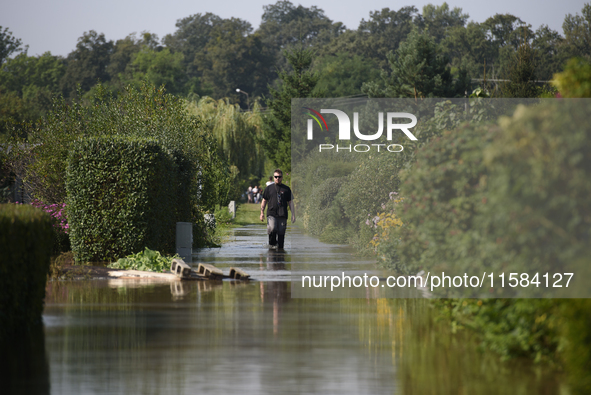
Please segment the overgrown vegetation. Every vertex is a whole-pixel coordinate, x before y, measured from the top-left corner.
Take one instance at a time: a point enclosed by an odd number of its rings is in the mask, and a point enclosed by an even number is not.
[[[127,256],[109,264],[109,268],[129,270],[134,270],[156,272],[161,273],[169,270],[173,259],[180,259],[179,255],[169,256],[164,256],[158,251],[151,250],[147,247],[142,251]]]
[[[213,211],[215,205],[227,195],[227,187],[230,176],[226,162],[218,153],[216,142],[201,118],[189,114],[183,101],[152,86],[144,85],[138,90],[129,86],[121,97],[113,97],[101,84],[96,88],[95,96],[88,100],[81,99],[72,103],[59,99],[55,101],[52,111],[28,132],[26,138],[14,134],[8,146],[12,147],[7,158],[10,167],[22,181],[25,189],[31,196],[48,204],[63,204],[66,200],[66,170],[68,156],[77,140],[90,137],[150,139],[179,159],[181,154],[186,162],[178,164],[186,174],[184,187],[191,197],[191,221],[196,224],[195,234],[197,243],[206,244],[211,234],[202,219],[205,213]],[[116,188],[115,184],[101,184],[103,189]],[[116,182],[112,176],[104,181]]]

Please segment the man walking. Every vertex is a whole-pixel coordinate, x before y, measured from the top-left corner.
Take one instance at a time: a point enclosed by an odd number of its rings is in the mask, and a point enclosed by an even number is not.
[[[292,213],[292,223],[295,223],[296,218],[293,201],[293,197],[290,188],[282,183],[282,170],[276,169],[274,172],[274,184],[267,186],[264,191],[261,206],[260,220],[264,222],[264,210],[268,203],[267,216],[267,232],[269,236],[269,245],[272,247],[276,245],[279,251],[284,249],[284,242],[288,216],[287,210],[288,206]]]

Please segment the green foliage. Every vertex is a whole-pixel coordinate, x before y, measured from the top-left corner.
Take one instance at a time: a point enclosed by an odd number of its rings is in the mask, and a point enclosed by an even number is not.
[[[412,169],[401,174],[401,194],[405,199],[401,219],[404,225],[400,230],[399,245],[391,246],[400,256],[400,268],[412,272],[437,262],[436,267],[467,274],[485,268],[489,271],[514,269],[522,272],[535,269],[543,272],[558,269],[585,251],[584,235],[588,234],[591,224],[585,219],[590,209],[586,197],[591,191],[585,152],[591,139],[583,125],[586,109],[584,105],[568,102],[548,102],[529,109],[519,108],[511,118],[501,118],[500,127],[474,126],[464,125],[433,140],[418,153]]]
[[[400,271],[415,272],[422,268],[467,274],[475,270],[515,272],[575,272],[582,276],[587,274],[588,236],[591,232],[589,197],[591,190],[591,165],[586,158],[591,138],[584,119],[589,110],[588,105],[582,102],[548,100],[531,108],[519,107],[511,117],[501,117],[497,125],[461,126],[434,139],[417,153],[412,169],[401,174],[403,202],[396,212],[404,224],[394,229],[393,237],[379,243],[378,252]],[[584,370],[590,354],[590,342],[583,329],[588,324],[589,306],[586,302],[533,299],[460,300],[435,302],[448,312],[453,326],[469,328],[478,333],[485,347],[493,350],[505,358],[524,356],[538,360],[555,360],[565,340],[566,344],[566,361],[572,368],[572,380],[579,393],[586,393],[589,384]]]
[[[10,336],[28,330],[33,326],[42,324],[41,316],[43,309],[46,279],[49,272],[50,258],[54,243],[52,223],[50,216],[41,210],[28,205],[0,204],[0,249],[2,253],[0,257],[0,337]]]
[[[414,25],[421,25],[422,18],[415,6],[404,6],[397,11],[386,8],[370,12],[368,20],[362,19],[357,30],[347,30],[333,38],[329,43],[321,43],[319,53],[335,56],[339,53],[346,53],[352,56],[359,56],[372,61],[377,65],[376,70],[385,69],[388,65],[387,54],[398,49],[400,42],[404,40]],[[366,78],[365,82],[371,80]]]
[[[28,56],[26,52],[18,55],[12,59],[7,60],[0,69],[0,134],[16,129],[22,133],[23,123],[35,121],[45,114],[51,107],[51,98],[54,93],[59,91],[60,80],[65,72],[65,68],[63,59],[53,56],[49,52],[39,56]]]
[[[247,106],[240,94],[235,91],[237,87],[254,97],[265,93],[266,87],[276,75],[274,71],[275,54],[271,46],[263,41],[260,34],[252,34],[252,27],[249,22],[238,18],[225,19],[210,13],[192,15],[177,21],[177,31],[173,34],[165,36],[163,42],[170,50],[172,54],[183,54],[182,69],[186,79],[184,92],[212,96],[217,99],[228,98],[233,102],[243,101],[243,109]]]
[[[432,4],[428,4],[423,7],[423,18],[426,29],[428,32],[435,40],[438,44],[446,35],[447,31],[451,28],[465,25],[469,17],[469,14],[462,14],[462,9],[457,7],[450,10],[449,6],[445,1],[440,7]]]
[[[275,75],[273,67],[274,57],[269,47],[264,45],[259,34],[251,34],[252,28],[248,22],[235,18],[231,18],[223,21],[211,30],[211,37],[205,46],[195,56],[194,63],[200,76],[201,94],[206,94],[219,99],[229,97],[235,102],[243,102],[243,108],[248,107],[245,95],[235,92],[237,88],[247,92],[252,98],[264,94],[267,86]]]
[[[474,229],[473,216],[477,207],[482,204],[483,195],[480,189],[486,172],[482,159],[482,149],[492,140],[494,129],[464,125],[456,130],[444,132],[442,136],[433,140],[417,152],[416,161],[411,168],[401,174],[401,194],[404,198],[403,211],[399,214],[404,225],[398,230],[399,236],[392,239],[390,244],[381,244],[381,252],[396,259],[390,262],[392,266],[403,272],[414,273],[434,262],[452,266],[460,272],[469,272],[476,267],[487,267],[479,258],[475,250],[480,244],[479,235]]]
[[[512,98],[528,98],[537,97],[540,91],[535,84],[536,76],[535,51],[526,40],[520,44],[512,58],[511,63],[507,66],[508,70],[507,81],[501,85],[501,93],[503,97]]]
[[[589,61],[591,61],[591,6],[589,3],[585,3],[582,9],[581,15],[577,14],[573,16],[572,14],[566,15],[562,26],[565,36],[565,51],[568,57],[584,57]]]
[[[279,89],[270,88],[270,92],[273,98],[268,103],[271,113],[265,120],[265,126],[263,130],[263,138],[261,144],[267,153],[267,157],[286,173],[291,173],[291,99],[311,97],[319,77],[310,70],[312,59],[312,51],[301,47],[291,52],[285,52],[286,57],[293,70],[292,72],[283,71],[278,74],[283,83]]]
[[[567,64],[563,72],[554,75],[553,84],[558,90],[561,96],[568,98],[591,98],[591,63],[581,58],[572,58]]]
[[[360,95],[363,82],[376,79],[379,75],[377,64],[372,59],[368,59],[358,55],[350,55],[344,52],[340,52],[333,56],[329,55],[324,57],[319,60],[316,66],[318,73],[319,79],[315,89],[319,96],[332,97],[340,97],[356,95]]]
[[[150,48],[146,48],[134,54],[133,59],[127,66],[126,74],[130,77],[123,79],[122,83],[131,83],[139,88],[144,80],[155,86],[164,86],[169,94],[175,94],[184,93],[185,86],[184,85],[186,77],[182,63],[183,57],[182,53],[171,53],[169,49],[165,49],[158,51]]]
[[[364,161],[348,176],[346,184],[342,187],[339,193],[338,198],[342,205],[344,214],[349,218],[354,230],[358,231],[370,216],[372,217],[380,210],[383,203],[389,200],[390,193],[398,190],[399,186],[399,172],[403,164],[404,157],[397,154],[388,153],[385,154],[373,156]]]
[[[67,205],[72,251],[77,262],[100,261],[111,261],[125,255],[139,251],[146,247],[157,250],[171,252],[175,249],[176,222],[191,222],[191,198],[194,193],[192,179],[195,173],[192,162],[178,152],[167,150],[155,141],[124,137],[85,138],[74,143],[69,153],[66,186],[68,194]]]
[[[573,394],[578,395],[589,394],[591,391],[591,378],[588,367],[591,366],[591,334],[588,329],[591,325],[591,301],[588,299],[569,299],[562,302],[562,314],[565,320],[565,336],[566,340],[565,363],[571,390]]]
[[[173,259],[180,259],[179,255],[175,255],[170,257],[162,256],[160,252],[151,250],[146,247],[143,251],[133,254],[127,256],[109,264],[108,267],[117,269],[132,270],[146,271],[162,273],[169,270]]]
[[[0,25],[0,65],[13,53],[21,51],[20,47],[22,44],[21,40],[14,37],[6,26],[3,31]]]
[[[441,309],[440,315],[450,317],[452,327],[456,329],[466,328],[475,331],[480,339],[482,347],[493,351],[504,359],[520,357],[526,357],[538,362],[549,362],[557,360],[557,353],[560,349],[561,335],[561,325],[560,302],[550,299],[486,299],[482,300],[474,299],[441,299],[432,302]]]
[[[564,50],[564,38],[558,32],[551,29],[546,25],[542,25],[536,32],[531,44],[535,52],[535,73],[538,79],[544,81],[548,81],[552,79],[553,74],[560,70],[565,62],[566,54]]]
[[[499,123],[503,131],[484,153],[486,165],[490,172],[487,195],[488,201],[484,207],[481,227],[489,227],[489,241],[495,243],[497,249],[507,254],[506,260],[517,268],[535,268],[541,271],[559,271],[589,253],[588,236],[591,232],[591,208],[588,197],[591,193],[591,162],[587,153],[591,148],[591,131],[587,126],[588,104],[583,101],[556,101],[551,99],[533,108],[519,107],[512,118],[503,118]]]
[[[337,194],[346,178],[342,177],[339,178],[329,178],[316,185],[312,192],[306,200],[307,204],[304,210],[304,224],[309,234],[315,237],[321,237],[325,229],[330,223],[331,210],[334,206],[334,200]],[[339,240],[339,244],[347,240],[347,238]]]
[[[372,82],[365,84],[362,89],[369,97],[384,97],[403,98],[408,97],[416,99],[430,97],[454,97],[463,92],[465,76],[459,79],[459,84],[454,85],[448,60],[442,53],[432,37],[415,29],[407,37],[397,50],[388,55],[388,59],[391,69],[391,73],[382,72],[381,82]]]
[[[221,194],[219,204],[226,206],[230,200],[237,200],[246,188],[245,184],[252,179],[259,179],[263,176],[266,156],[260,143],[262,137],[263,119],[259,103],[255,102],[252,112],[243,112],[237,104],[230,104],[228,99],[216,100],[208,97],[203,97],[198,102],[190,101],[186,103],[189,114],[200,117],[208,129],[212,131],[213,137],[217,143],[219,155],[225,158],[230,167],[231,180],[221,187],[226,187],[225,193]]]
[[[66,197],[65,184],[66,165],[68,153],[74,141],[82,137],[103,136],[125,136],[154,139],[166,148],[181,152],[190,159],[195,170],[192,181],[193,191],[201,190],[191,195],[199,202],[193,205],[195,223],[203,223],[202,214],[212,209],[215,204],[219,202],[228,174],[224,161],[217,153],[216,144],[201,119],[188,113],[185,102],[149,85],[144,85],[139,89],[128,87],[123,95],[116,98],[111,97],[103,87],[99,85],[91,102],[77,101],[69,104],[62,100],[57,100],[48,116],[29,132],[27,139],[15,138],[11,145],[18,148],[11,152],[10,163],[14,172],[24,180],[25,186],[32,196],[46,203],[63,203]]]
[[[67,64],[65,74],[61,82],[61,89],[67,97],[73,97],[76,93],[78,84],[84,92],[86,92],[98,82],[106,82],[110,80],[110,76],[107,70],[114,45],[113,41],[107,41],[103,33],[98,34],[95,30],[91,30],[84,33],[78,40],[75,50],[70,53],[67,58]]]
[[[280,0],[273,4],[263,6],[264,12],[261,18],[261,24],[255,35],[259,36],[263,45],[270,50],[273,61],[273,69],[280,70],[289,68],[287,60],[282,54],[286,51],[290,52],[296,50],[301,44],[306,48],[321,45],[328,45],[332,39],[337,37],[346,29],[341,22],[334,22],[326,16],[323,10],[315,6],[307,7],[301,5],[295,6],[291,1]]]

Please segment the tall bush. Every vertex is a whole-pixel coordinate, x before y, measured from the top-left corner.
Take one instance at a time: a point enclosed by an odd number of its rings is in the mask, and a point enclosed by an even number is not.
[[[176,222],[191,222],[191,183],[194,172],[191,161],[186,159],[181,153],[168,150],[153,140],[138,139],[126,137],[99,137],[83,139],[73,144],[69,157],[66,182],[71,244],[76,261],[110,261],[142,250],[146,247],[164,252],[174,252]]]
[[[1,204],[0,209],[0,272],[0,336],[4,337],[25,330],[34,325],[40,325],[47,276],[49,271],[50,257],[53,248],[54,236],[51,217],[41,210],[29,205]]]

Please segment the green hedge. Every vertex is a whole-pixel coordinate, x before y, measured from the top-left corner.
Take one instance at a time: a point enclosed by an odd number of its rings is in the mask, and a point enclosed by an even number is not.
[[[175,248],[176,221],[191,222],[190,188],[193,171],[191,162],[180,153],[168,150],[155,141],[125,137],[94,137],[75,142],[69,155],[66,181],[68,214],[72,251],[77,262],[102,261],[113,261],[121,257],[141,251],[146,247],[163,252],[173,252]]]
[[[29,205],[0,204],[0,275],[0,337],[12,332],[41,323],[46,282],[54,240],[54,233],[50,216],[41,210]]]

